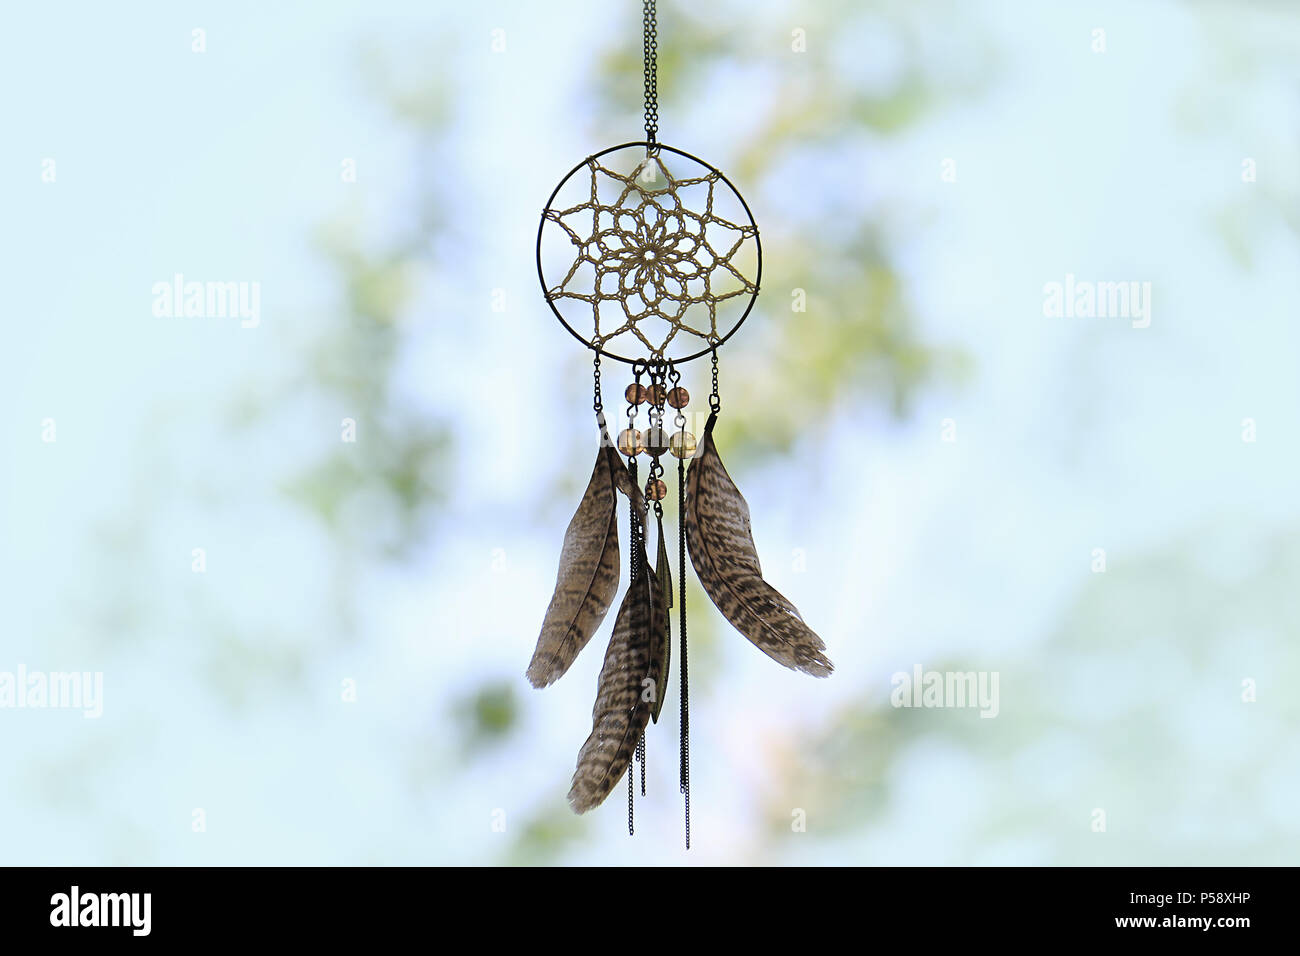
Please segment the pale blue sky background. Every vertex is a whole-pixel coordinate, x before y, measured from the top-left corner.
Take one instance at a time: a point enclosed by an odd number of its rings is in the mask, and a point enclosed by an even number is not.
[[[5,132],[0,159],[0,261],[5,262],[5,345],[0,351],[0,668],[103,670],[105,715],[0,710],[0,863],[195,863],[680,862],[674,717],[657,727],[637,839],[627,840],[620,797],[572,825],[560,814],[575,753],[586,735],[600,652],[590,650],[555,688],[534,693],[522,677],[551,588],[563,529],[590,466],[588,363],[541,303],[531,260],[537,213],[557,178],[594,148],[592,47],[640,49],[606,3],[384,3],[42,4],[13,9],[0,43]],[[739,184],[764,230],[833,230],[836,216],[880,215],[924,341],[965,353],[970,373],[921,389],[901,420],[868,401],[841,400],[785,456],[734,458],[766,572],[827,641],[837,674],[821,683],[776,668],[697,600],[691,612],[716,630],[694,718],[696,862],[1089,863],[1293,862],[1300,840],[1295,575],[1300,572],[1297,202],[1300,197],[1300,17],[1284,3],[1065,4],[874,4],[838,32],[836,14],[806,3],[719,4],[718,25],[746,24],[696,107],[664,115],[664,139],[723,166],[755,110],[822,56],[859,89],[886,90],[899,81],[898,22],[920,25],[921,61],[943,96],[923,118],[892,136],[842,130],[837,156],[786,151],[782,178]],[[283,493],[308,462],[337,451],[339,419],[356,411],[313,380],[312,350],[344,313],[344,288],[317,241],[329,224],[380,251],[421,221],[414,195],[432,195],[437,240],[412,249],[385,407],[448,424],[453,442],[436,518],[398,558],[379,553],[400,516],[378,490],[349,499],[334,532]],[[1001,716],[891,710],[889,676],[914,664],[1001,672]],[[174,275],[261,282],[261,324],[152,316],[151,286]],[[1043,285],[1066,277],[1152,283],[1152,323],[1043,317]],[[762,330],[787,316],[788,290],[771,288],[723,364],[723,394],[762,372]],[[479,687],[505,683],[519,712],[504,740],[476,745],[457,723],[458,702]],[[440,132],[415,133],[386,90],[440,89]],[[564,819],[563,840],[534,858],[518,847],[529,822]],[[782,51],[807,23],[809,52],[747,72],[747,50]],[[367,456],[379,423],[362,420],[351,455]],[[873,734],[852,731],[858,712],[879,716],[881,758]],[[809,810],[808,833],[788,833],[792,806]],[[191,574],[191,548],[207,548],[208,573]],[[338,701],[343,678],[359,682],[355,705]],[[1240,702],[1244,678],[1258,681],[1258,703]],[[207,53],[191,53],[192,28],[206,29]],[[640,113],[627,113],[623,140],[639,137]],[[344,158],[357,160],[358,182],[339,180]],[[57,183],[40,182],[44,158],[56,159]],[[1107,573],[1090,572],[1095,547],[1107,551]],[[1089,829],[1096,807],[1107,809],[1108,832]],[[1242,183],[1242,159],[1255,160],[1259,181]],[[43,419],[57,420],[57,442],[41,442]],[[507,52],[491,52],[492,29],[506,30]]]

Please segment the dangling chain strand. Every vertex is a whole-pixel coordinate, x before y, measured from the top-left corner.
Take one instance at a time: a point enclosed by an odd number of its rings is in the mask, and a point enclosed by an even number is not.
[[[660,364],[653,364],[650,369],[651,383],[649,391],[648,412],[650,423],[650,429],[647,433],[647,446],[651,435],[656,436],[656,445],[663,434],[662,428],[665,398],[667,391],[665,367]],[[652,455],[645,491],[648,497],[665,472],[659,455]],[[655,516],[662,519],[663,509],[662,501],[657,497],[652,497]]]
[[[647,369],[650,383],[646,391],[650,429],[646,433],[648,445],[652,436],[657,446],[659,437],[662,433],[663,397],[666,393],[664,365],[661,360],[652,360]],[[658,520],[659,535],[662,536],[662,501],[650,492],[658,487],[663,468],[659,455],[652,455],[644,491],[647,498],[653,501],[655,515]],[[635,755],[636,761],[640,763],[641,795],[646,796],[646,738],[643,732],[638,742]],[[649,516],[647,512],[645,522],[641,524],[639,541],[643,546],[646,539]],[[634,559],[639,567],[641,548],[637,548]]]
[[[633,763],[630,761],[628,769],[628,831],[630,836],[634,834],[634,802]]]
[[[686,599],[686,553],[684,523],[686,504],[686,467],[684,458],[679,460],[679,525],[678,529],[679,549],[679,598],[680,688],[680,778],[679,788],[684,797],[685,847],[690,850],[690,771],[689,748],[689,695]]]
[[[633,368],[634,383],[628,409],[628,432],[631,437],[631,453],[628,457],[628,468],[633,484],[637,483],[637,476],[635,428],[641,376],[643,369],[641,363],[634,363]],[[635,506],[629,505],[629,540],[630,558],[629,581],[634,583],[640,571],[639,549],[640,533],[640,514]],[[638,742],[634,759],[628,763],[628,835],[634,835],[634,796],[635,756],[641,756],[641,743]]]
[[[630,574],[629,581],[635,581],[640,568],[638,543],[640,539],[641,515],[636,507],[629,506],[630,524],[629,529],[630,565]],[[628,469],[634,486],[638,482],[637,451],[635,420],[637,416],[639,401],[629,401],[628,414],[628,434],[633,447],[628,459]],[[634,399],[639,397],[641,376],[644,369],[641,363],[633,365],[634,389]]]
[[[678,486],[679,490],[678,531],[679,557],[678,580],[680,683],[680,741],[679,788],[684,797],[685,848],[690,849],[689,725],[689,696],[686,597],[686,543],[685,532],[686,496],[685,429],[687,418],[682,408],[678,408],[674,422],[677,427],[682,454],[678,459]],[[680,371],[671,362],[668,376],[671,387],[676,388],[681,381]]]
[[[720,398],[718,380],[718,360],[717,349],[715,345],[711,352],[712,377],[711,392],[709,399],[709,405],[712,413],[717,414],[720,409]]]
[[[645,125],[646,140],[651,143],[656,143],[658,113],[657,90],[657,30],[655,0],[643,0],[644,93]]]

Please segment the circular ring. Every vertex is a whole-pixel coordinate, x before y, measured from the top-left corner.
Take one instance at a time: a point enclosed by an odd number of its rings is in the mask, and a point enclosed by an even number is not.
[[[745,199],[727,177],[714,166],[685,151],[660,143],[642,140],[629,142],[606,148],[588,157],[573,167],[561,180],[550,195],[542,212],[537,234],[536,251],[537,274],[546,302],[563,327],[579,341],[600,355],[629,364],[648,361],[646,357],[627,357],[608,350],[604,347],[607,340],[621,334],[594,335],[590,340],[578,332],[558,309],[547,285],[542,266],[542,244],[545,225],[556,197],[574,175],[601,157],[616,151],[633,148],[644,148],[649,152],[667,151],[695,163],[716,177],[731,191],[748,219],[756,256],[756,271],[748,301],[739,319],[721,336],[713,327],[707,335],[691,330],[693,334],[706,339],[706,347],[684,357],[669,360],[661,353],[667,342],[657,354],[652,347],[650,357],[680,365],[714,352],[740,328],[751,312],[760,289],[762,266],[761,243],[756,222]],[[593,220],[593,242],[597,231]],[[558,223],[558,217],[550,220]],[[652,258],[647,252],[646,259]]]

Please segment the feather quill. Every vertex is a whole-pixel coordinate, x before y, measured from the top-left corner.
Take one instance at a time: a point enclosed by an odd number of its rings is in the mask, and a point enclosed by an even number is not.
[[[717,413],[709,417],[699,452],[690,465],[687,478],[687,509],[685,521],[688,548],[694,567],[706,593],[730,623],[762,651],[782,665],[818,677],[828,677],[834,666],[823,653],[826,644],[804,623],[796,607],[763,579],[750,527],[750,513],[746,502],[732,481],[717,452],[712,435]]]
[[[654,647],[668,621],[657,577],[646,559],[643,546],[637,574],[621,604],[599,678],[597,696],[593,710],[593,729],[580,750],[568,800],[574,812],[583,813],[601,804],[625,774],[655,706],[655,692],[661,666],[667,666]]]
[[[591,477],[580,504],[566,530],[555,587],[527,673],[530,684],[540,689],[562,677],[602,623],[617,591],[619,576],[619,553],[615,489],[636,491],[625,466],[609,439],[604,422],[601,417],[601,443]]]

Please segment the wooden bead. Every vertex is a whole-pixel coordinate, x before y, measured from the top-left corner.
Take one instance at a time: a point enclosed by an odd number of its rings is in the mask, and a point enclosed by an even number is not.
[[[641,453],[646,450],[642,440],[642,433],[636,429],[626,429],[619,433],[618,444],[619,451],[623,454],[630,457]]]
[[[645,399],[648,403],[657,407],[662,407],[664,403],[666,393],[664,387],[659,384],[654,384],[646,389],[646,395]]]
[[[645,430],[643,437],[643,444],[646,451],[653,457],[658,457],[668,450],[669,444],[669,435],[662,427],[652,427]]]
[[[661,500],[666,497],[667,491],[667,486],[662,480],[656,479],[648,485],[646,496],[649,500],[656,501]]]
[[[695,436],[687,431],[678,431],[672,433],[670,437],[669,446],[672,455],[680,459],[693,457],[697,447]]]
[[[686,407],[689,401],[689,392],[684,387],[678,386],[670,390],[667,395],[667,403],[672,407],[678,409]]]
[[[646,388],[638,384],[634,383],[628,385],[625,391],[625,399],[629,404],[638,405],[643,404],[646,400]]]

